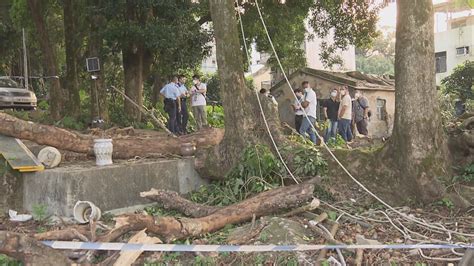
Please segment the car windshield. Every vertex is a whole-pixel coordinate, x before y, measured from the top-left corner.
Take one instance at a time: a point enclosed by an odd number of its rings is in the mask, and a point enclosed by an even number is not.
[[[0,87],[13,88],[19,88],[18,85],[15,81],[8,79],[1,79],[0,77]]]

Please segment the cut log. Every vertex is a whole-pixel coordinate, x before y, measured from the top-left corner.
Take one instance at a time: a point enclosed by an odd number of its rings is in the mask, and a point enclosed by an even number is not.
[[[314,189],[314,184],[308,183],[279,188],[267,191],[239,203],[224,207],[207,216],[198,218],[155,217],[147,215],[132,215],[128,216],[129,224],[139,227],[147,228],[147,231],[158,235],[168,242],[174,240],[198,236],[207,233],[216,231],[228,224],[236,224],[251,220],[253,216],[259,217],[280,211],[286,209],[300,206],[312,198],[312,194]]]
[[[158,203],[165,209],[170,210],[175,210],[186,215],[187,216],[195,218],[203,217],[211,214],[222,208],[217,206],[209,206],[192,202],[180,196],[177,192],[168,190],[160,189],[154,189],[154,188],[149,191],[145,192],[141,192],[140,195],[142,197]]]
[[[69,265],[73,263],[61,251],[53,249],[47,246],[46,246],[34,239],[22,234],[4,231],[0,231],[0,254],[5,254],[8,256],[21,261],[25,265]]]
[[[132,158],[136,156],[144,157],[155,154],[180,154],[180,144],[190,142],[195,144],[197,148],[215,146],[223,139],[224,129],[208,128],[193,134],[182,136],[178,138],[170,136],[165,133],[158,133],[152,137],[147,138],[143,137],[131,137],[129,136],[113,138],[113,158],[122,159]],[[93,154],[93,141],[96,137],[90,135],[86,135],[53,126],[46,125],[25,121],[4,113],[0,113],[0,134],[11,136],[16,138],[29,140],[42,145],[52,146],[59,149],[82,153]]]

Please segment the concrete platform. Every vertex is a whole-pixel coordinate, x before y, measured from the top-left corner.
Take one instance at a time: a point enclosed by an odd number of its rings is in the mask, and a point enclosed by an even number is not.
[[[57,168],[34,173],[22,173],[21,180],[22,197],[21,208],[31,212],[34,205],[41,204],[47,206],[48,213],[61,216],[72,216],[73,207],[78,200],[85,200],[93,202],[104,212],[110,210],[124,208],[145,204],[150,202],[139,197],[139,193],[154,188],[161,188],[173,190],[184,194],[196,189],[201,185],[206,184],[205,180],[200,178],[198,174],[194,169],[194,158],[187,159],[122,161],[114,162],[114,165],[101,167],[95,166],[92,161],[78,164],[63,165]]]

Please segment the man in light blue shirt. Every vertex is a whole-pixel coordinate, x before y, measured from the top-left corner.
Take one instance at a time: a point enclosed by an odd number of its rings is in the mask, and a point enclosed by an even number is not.
[[[179,76],[178,77],[178,84],[180,95],[181,112],[177,114],[177,123],[178,129],[180,134],[187,134],[188,113],[187,106],[187,98],[189,95],[189,93],[185,85],[186,80],[186,76],[181,75]]]
[[[171,82],[164,86],[159,92],[164,96],[164,111],[168,113],[169,118],[168,119],[168,128],[171,132],[175,134],[180,133],[177,127],[177,123],[176,119],[177,117],[177,113],[181,111],[180,98],[181,94],[177,84],[178,79],[175,75],[171,81]]]

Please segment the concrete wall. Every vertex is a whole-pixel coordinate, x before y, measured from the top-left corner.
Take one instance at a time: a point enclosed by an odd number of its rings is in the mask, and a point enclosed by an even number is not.
[[[390,135],[393,127],[393,122],[395,107],[395,95],[394,91],[370,90],[364,90],[363,92],[369,101],[369,106],[373,115],[370,120],[369,127],[369,134],[374,137],[380,137]],[[290,90],[289,86],[285,83],[276,89],[272,90],[272,94],[276,99],[278,103],[279,113],[280,120],[294,127],[294,114],[291,105],[294,101],[294,97]],[[342,84],[337,83],[302,73],[299,74],[290,79],[293,89],[297,88],[301,88],[301,83],[305,80],[309,81],[311,86],[315,90],[318,99],[328,99],[332,88],[342,86]],[[377,98],[386,99],[387,122],[377,118],[376,113],[376,108]],[[355,95],[353,89],[351,89],[351,96]],[[318,112],[321,110],[319,105]]]
[[[271,68],[267,65],[266,65],[256,72],[252,74],[253,83],[256,89],[259,90],[262,88],[262,82],[271,82]]]
[[[194,169],[194,159],[181,159],[177,160],[143,161],[122,163],[104,167],[98,167],[89,162],[89,165],[75,165],[46,170],[42,172],[23,174],[24,187],[23,192],[23,208],[30,212],[35,204],[47,205],[48,213],[63,216],[71,216],[75,203],[79,200],[85,200],[93,202],[103,211],[128,207],[144,204],[150,202],[139,197],[139,193],[154,188],[170,189],[182,193],[187,193],[206,183],[197,173]]]
[[[20,174],[16,171],[12,170],[10,166],[6,162],[0,154],[0,217],[4,216],[8,211],[10,209],[17,210],[22,208],[22,201],[23,193],[22,195],[23,185],[23,181]]]

